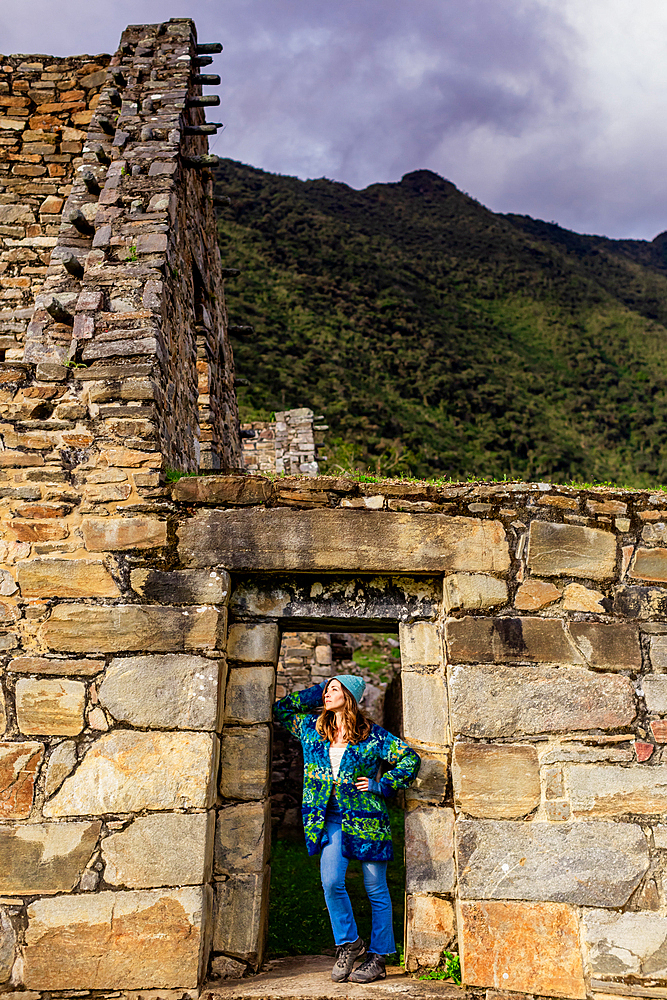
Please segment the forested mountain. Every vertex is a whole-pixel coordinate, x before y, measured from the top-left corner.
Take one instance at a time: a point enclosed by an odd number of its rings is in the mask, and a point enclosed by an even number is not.
[[[645,487],[667,481],[667,233],[650,242],[584,236],[523,216],[494,214],[434,173],[416,170],[397,183],[373,185],[361,192],[328,180],[306,181],[275,175],[225,159],[216,168],[216,193],[231,199],[219,211],[220,242],[224,266],[242,268],[241,276],[228,281],[227,299],[231,326],[255,328],[232,333],[237,374],[251,382],[238,392],[244,419],[287,407],[310,406],[328,422],[329,465],[353,463],[383,473],[428,476],[606,481]]]

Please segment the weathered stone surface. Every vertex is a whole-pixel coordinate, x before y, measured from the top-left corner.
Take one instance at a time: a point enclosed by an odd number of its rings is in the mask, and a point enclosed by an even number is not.
[[[251,724],[271,721],[275,684],[275,667],[255,667],[238,667],[230,669],[225,697],[224,722],[229,723]]]
[[[574,816],[591,817],[617,817],[630,814],[658,814],[667,810],[667,766],[644,767],[638,764],[633,767],[606,765],[572,765],[566,770],[572,808]]]
[[[568,610],[596,613],[604,613],[606,610],[602,603],[605,599],[605,595],[599,591],[590,589],[576,583],[572,583],[565,587],[563,597],[563,607]]]
[[[95,815],[181,808],[205,808],[210,805],[213,788],[212,777],[215,762],[216,738],[207,733],[136,732],[128,730],[117,730],[102,735],[91,747],[73,775],[67,779],[61,789],[44,807],[44,816]]]
[[[642,687],[644,694],[648,713],[667,714],[667,674],[663,675],[645,675],[641,680]]]
[[[9,895],[48,894],[73,891],[95,849],[101,826],[99,821],[89,822],[47,823],[33,823],[20,826],[0,826],[0,892]]]
[[[577,525],[559,524],[543,521],[533,521],[530,526],[527,564],[532,573],[542,576],[574,576],[599,580],[610,577],[614,574],[616,561],[616,537],[611,533]]]
[[[247,970],[247,965],[244,963],[224,955],[218,955],[213,957],[210,967],[210,978],[215,979],[227,980],[241,978]]]
[[[520,585],[515,598],[515,607],[519,610],[537,610],[559,600],[562,595],[559,589],[549,582],[535,579],[530,579]]]
[[[614,599],[614,613],[632,618],[647,619],[657,618],[662,619],[667,618],[667,588],[644,586],[620,586],[616,591]]]
[[[408,895],[406,900],[407,908],[407,934],[405,959],[407,971],[415,971],[421,967],[434,967],[439,963],[443,950],[448,947],[455,937],[454,911],[451,903],[439,897],[432,896]]]
[[[99,690],[99,701],[115,719],[140,727],[199,730],[214,730],[216,726],[220,661],[186,654],[165,654],[161,655],[118,658],[112,660]]]
[[[455,609],[466,609],[477,610],[504,604],[508,601],[508,593],[506,581],[482,574],[475,574],[455,573],[444,578],[444,604],[447,611]]]
[[[648,869],[649,855],[646,839],[639,826],[627,823],[597,822],[552,824],[534,821],[530,823],[484,820],[458,820],[456,829],[460,898],[475,899],[493,898],[555,901],[587,906],[620,907],[624,905]]]
[[[451,893],[454,888],[454,813],[452,809],[434,806],[426,806],[410,810],[405,817],[406,875],[406,892],[411,893]]]
[[[667,582],[667,548],[662,547],[658,548],[637,548],[628,575],[631,579],[639,579],[660,582]]]
[[[60,786],[64,780],[72,771],[76,765],[77,761],[76,745],[74,741],[66,740],[56,746],[52,751],[49,757],[45,786],[45,794],[48,799]]]
[[[167,541],[167,523],[154,518],[139,516],[137,517],[116,518],[110,517],[85,519],[82,526],[85,545],[89,551],[108,551],[151,548],[165,545]]]
[[[0,907],[0,984],[6,984],[11,976],[16,954],[17,936],[8,913],[4,907]]]
[[[606,670],[626,670],[637,671],[641,669],[642,659],[637,629],[631,625],[623,623],[606,624],[588,621],[579,622],[573,621],[569,623],[570,634],[588,664],[595,669]]]
[[[478,901],[461,903],[458,912],[458,923],[463,982],[468,985],[549,996],[583,999],[586,995],[579,940],[577,912],[564,904],[523,902]]]
[[[529,734],[594,729],[610,729],[630,724],[635,715],[634,691],[629,679],[620,675],[594,674],[587,670],[574,667],[563,669],[546,666],[509,667],[488,665],[455,667],[450,686],[453,733],[480,738],[512,737]]]
[[[227,503],[238,506],[260,504],[270,497],[272,490],[271,482],[267,479],[257,476],[206,476],[181,478],[172,488],[172,499],[180,501],[207,503]]]
[[[444,799],[449,785],[449,761],[447,753],[440,754],[425,752],[420,749],[421,764],[417,778],[405,792],[406,798],[409,802],[416,801],[434,803],[441,803]]]
[[[407,741],[437,746],[448,746],[449,740],[447,688],[444,669],[439,667],[436,671],[424,673],[413,670],[406,670],[402,675],[403,733]]]
[[[440,626],[434,622],[414,622],[409,624],[399,623],[399,638],[402,670],[425,668],[437,668],[443,665],[444,659],[444,652]]]
[[[262,961],[268,918],[268,895],[270,879],[270,870],[267,866],[262,873],[232,875],[224,882],[215,882],[215,898],[213,944],[213,951],[221,951],[257,967]]]
[[[582,763],[595,763],[603,761],[616,762],[630,762],[634,759],[632,751],[629,747],[605,744],[598,746],[582,743],[578,743],[567,739],[565,743],[548,745],[540,753],[540,761],[543,766],[559,762]],[[630,733],[628,739],[628,745],[632,738]]]
[[[26,656],[18,656],[9,662],[8,667],[11,672],[46,674],[63,676],[79,675],[89,677],[101,672],[105,668],[104,660],[78,659],[68,659]]]
[[[223,570],[192,570],[163,572],[152,569],[133,569],[130,575],[132,589],[150,601],[169,604],[227,604],[231,587],[230,575]]]
[[[667,720],[663,719],[651,721],[650,725],[654,738],[657,743],[667,743]]]
[[[32,560],[18,564],[18,581],[23,597],[91,597],[107,598],[120,596],[120,591],[102,560],[48,558],[37,558]]]
[[[0,743],[0,819],[24,819],[29,816],[32,806],[36,775],[45,750],[41,743],[24,741],[11,743]]]
[[[593,976],[600,977],[632,977],[651,980],[667,978],[667,917],[655,913],[643,912],[612,913],[606,910],[585,910],[583,914],[586,939],[588,947],[588,958]]]
[[[164,886],[197,885],[210,881],[212,870],[213,842],[215,815],[210,811],[202,813],[162,813],[135,818],[131,824],[120,832],[113,834],[102,841],[102,857],[105,863],[104,878],[107,884],[129,888],[150,888]]]
[[[270,799],[263,802],[249,802],[225,807],[218,812],[216,822],[214,868],[216,875],[224,874],[257,872],[263,872],[269,859],[270,841]]]
[[[0,735],[4,734],[6,730],[7,724],[6,710],[5,703],[5,698],[4,693],[0,687]]]
[[[221,742],[220,791],[224,798],[248,800],[261,800],[268,794],[269,768],[270,732],[268,727],[263,725],[250,728],[225,727]]]
[[[449,662],[456,663],[549,662],[567,664],[580,664],[584,659],[566,633],[563,622],[559,619],[507,617],[493,618],[464,617],[460,619],[450,619],[446,624],[446,640]]]
[[[250,625],[236,624],[229,627],[227,643],[227,651],[228,659],[241,662],[256,663],[276,663],[278,656],[280,638],[278,626],[273,624],[256,624]]]
[[[196,988],[203,959],[205,927],[210,919],[211,900],[209,886],[75,895],[34,901],[29,907],[25,954],[25,986],[31,990]]]
[[[223,565],[229,570],[315,571],[346,570],[357,572],[432,572],[461,571],[501,573],[509,568],[509,554],[504,530],[500,522],[429,514],[413,515],[393,512],[340,509],[298,510],[286,508],[265,509],[252,508],[245,510],[215,510],[200,512],[179,529],[181,558],[187,566]]]
[[[650,638],[650,660],[653,670],[658,673],[667,673],[667,635],[652,635]]]
[[[82,682],[62,679],[33,679],[21,677],[16,684],[16,710],[19,729],[26,735],[60,735],[69,736],[76,735],[82,731],[84,724],[83,714],[85,705],[85,686]]]
[[[452,763],[452,774],[456,804],[461,811],[473,816],[494,819],[508,819],[526,816],[539,805],[541,792],[537,751],[533,745],[521,746],[502,744],[456,743],[454,747]]]
[[[66,652],[129,652],[136,650],[155,652],[173,652],[185,649],[216,649],[219,641],[219,624],[225,617],[217,609],[208,607],[188,610],[180,608],[146,605],[89,606],[77,604],[60,604],[54,608],[50,617],[41,628],[42,638],[51,650]]]

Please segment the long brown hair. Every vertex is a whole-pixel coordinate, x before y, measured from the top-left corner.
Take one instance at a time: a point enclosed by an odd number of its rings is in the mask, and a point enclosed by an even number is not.
[[[342,683],[341,685],[345,701],[343,708],[343,724],[347,741],[354,744],[365,740],[370,734],[372,724],[360,708],[352,695]],[[337,730],[336,725],[335,712],[324,707],[319,716],[316,723],[317,732],[325,739],[332,743],[335,739]]]

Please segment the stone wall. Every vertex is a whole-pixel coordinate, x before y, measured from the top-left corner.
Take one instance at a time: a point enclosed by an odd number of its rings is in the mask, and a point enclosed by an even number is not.
[[[243,423],[241,430],[244,466],[249,472],[264,474],[317,476],[318,472],[318,445],[322,443],[322,433],[328,429],[327,425],[315,425],[315,418],[312,410],[304,408],[276,412],[274,420]]]

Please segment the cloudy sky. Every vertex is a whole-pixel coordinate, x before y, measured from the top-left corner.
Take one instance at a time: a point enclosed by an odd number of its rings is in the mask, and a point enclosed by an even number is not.
[[[202,41],[222,40],[225,49],[212,68],[222,75],[220,116],[227,126],[212,145],[214,151],[275,172],[340,180],[358,189],[375,182],[395,181],[411,169],[432,168],[496,211],[514,211],[553,221],[578,231],[650,239],[667,228],[667,4],[660,0],[189,0],[0,0],[0,47],[5,52],[94,53],[114,50],[124,25],[192,15]]]

